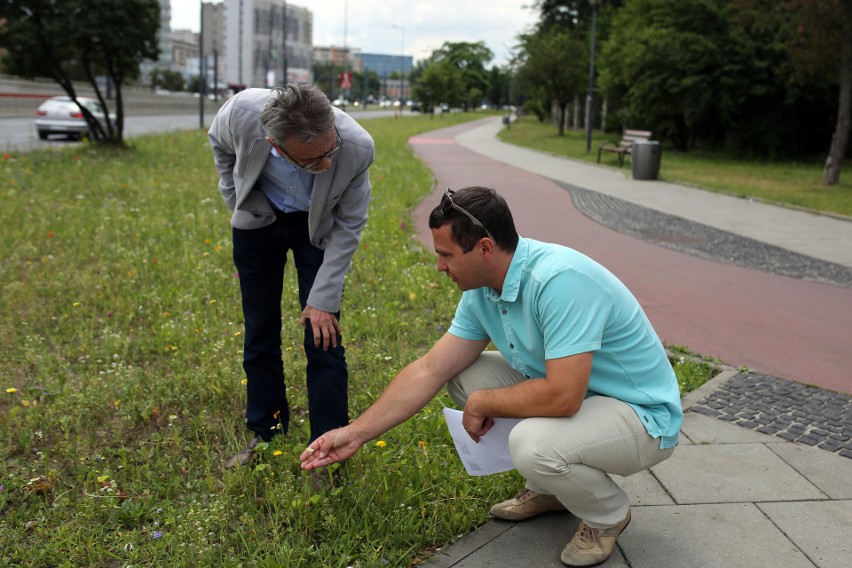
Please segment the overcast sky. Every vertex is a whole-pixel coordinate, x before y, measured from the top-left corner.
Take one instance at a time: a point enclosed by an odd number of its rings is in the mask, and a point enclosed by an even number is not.
[[[501,65],[507,62],[510,51],[516,43],[515,37],[537,21],[537,12],[527,7],[532,0],[293,0],[289,4],[309,8],[314,14],[314,45],[325,46],[333,45],[359,48],[364,52],[396,55],[402,52],[417,61],[428,56],[446,41],[483,42],[496,54],[490,65]],[[197,32],[199,28],[199,0],[171,0],[171,29],[190,29]],[[402,30],[392,26],[402,26]]]

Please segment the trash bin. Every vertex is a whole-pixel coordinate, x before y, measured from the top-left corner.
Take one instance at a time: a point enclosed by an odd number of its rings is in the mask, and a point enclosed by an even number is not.
[[[654,180],[658,178],[661,161],[661,149],[659,141],[635,141],[631,150],[631,155],[632,177],[638,180]]]

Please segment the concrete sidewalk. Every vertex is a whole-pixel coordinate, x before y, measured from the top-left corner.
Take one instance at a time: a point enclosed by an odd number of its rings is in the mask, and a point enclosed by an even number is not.
[[[718,377],[684,399],[685,417],[679,446],[670,460],[620,482],[631,498],[633,520],[619,539],[615,554],[602,566],[641,568],[819,567],[838,568],[849,566],[852,553],[852,458],[743,427],[690,410],[693,405],[700,409],[738,373],[726,367]],[[619,171],[555,157],[498,142],[495,137],[502,125],[497,118],[456,136],[456,143],[485,156],[573,186],[610,195],[652,209],[846,267],[852,267],[852,222],[660,182],[631,180],[629,166]],[[560,567],[560,551],[576,531],[580,520],[569,513],[548,515],[518,524],[494,519],[430,558],[423,566],[469,568],[500,567]],[[852,437],[849,416],[825,416],[826,421],[838,424],[839,436]],[[852,398],[839,394],[846,409]]]

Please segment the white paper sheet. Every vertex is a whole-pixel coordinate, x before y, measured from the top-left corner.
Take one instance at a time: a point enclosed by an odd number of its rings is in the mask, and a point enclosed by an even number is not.
[[[474,476],[481,476],[511,470],[515,468],[510,456],[508,448],[508,436],[513,428],[521,419],[495,418],[494,425],[485,435],[480,437],[479,443],[474,442],[462,426],[462,411],[444,407],[443,411],[451,435],[458,453],[468,474]]]

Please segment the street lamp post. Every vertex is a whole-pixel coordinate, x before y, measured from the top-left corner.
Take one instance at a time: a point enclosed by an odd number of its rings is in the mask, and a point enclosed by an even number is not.
[[[595,54],[596,18],[597,7],[601,0],[589,0],[592,10],[591,44],[590,51],[589,76],[587,101],[586,128],[586,153],[591,153],[591,148],[592,123],[593,111],[593,94],[594,84]]]
[[[204,33],[203,0],[199,0],[199,21],[200,25],[199,40],[199,128],[204,130],[204,103],[205,91],[204,87],[205,79],[204,50]]]
[[[400,68],[400,113],[404,108],[405,103],[404,98],[405,81],[404,76],[404,36],[405,32],[404,27],[395,24],[391,27],[401,30]]]

